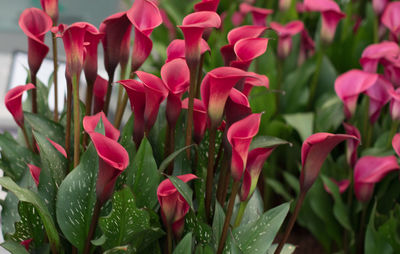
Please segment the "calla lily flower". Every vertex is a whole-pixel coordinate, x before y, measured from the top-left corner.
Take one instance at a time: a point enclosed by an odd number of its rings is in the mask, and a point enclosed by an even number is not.
[[[172,230],[176,238],[179,238],[183,232],[184,227],[185,217],[189,210],[189,205],[187,202],[178,191],[169,179],[164,179],[160,184],[157,189],[157,197],[160,205],[161,215],[164,224],[168,227],[172,227]],[[190,173],[185,175],[176,176],[184,182],[187,182],[197,178],[198,177]]]
[[[307,192],[311,187],[317,178],[321,167],[326,158],[333,148],[343,141],[353,139],[357,139],[355,136],[343,134],[316,133],[309,137],[303,142],[301,154],[302,168],[300,178],[300,186],[301,192]]]
[[[382,24],[387,27],[390,31],[391,32],[391,36],[397,44],[398,40],[399,42],[400,28],[400,19],[398,13],[399,15],[400,9],[400,2],[396,1],[388,3],[382,15],[381,20]]]
[[[152,42],[150,38],[152,31],[162,23],[162,18],[159,10],[157,6],[154,2],[147,0],[135,0],[131,8],[127,12],[127,16],[133,25],[134,26],[135,36],[132,55],[131,71],[133,72],[139,69],[139,68],[149,56],[152,48]]]
[[[107,93],[108,84],[107,80],[106,80],[99,75],[97,75],[97,77],[95,81],[93,91],[94,99],[93,114],[97,114],[99,112],[103,109],[105,101],[105,97]]]
[[[361,141],[361,135],[358,129],[354,126],[347,123],[343,123],[343,124],[346,134],[351,135],[356,137],[358,139],[353,139],[347,140],[346,158],[348,165],[353,169],[358,158],[357,153],[357,149]]]
[[[59,14],[58,5],[58,0],[40,0],[40,5],[41,3],[42,8],[47,14],[47,15],[51,17],[54,26],[55,25],[58,23]]]
[[[249,200],[256,189],[258,180],[264,164],[267,159],[276,147],[272,147],[270,148],[258,148],[251,150],[248,154],[246,169],[244,172],[244,176],[243,181],[241,188],[240,195],[240,200],[243,202]]]
[[[278,46],[278,56],[282,59],[286,58],[289,54],[291,50],[292,46],[292,37],[297,34],[301,32],[304,28],[304,26],[303,22],[299,21],[292,21],[285,25],[282,25],[276,22],[271,22],[271,28],[277,32],[279,37]]]
[[[400,85],[400,57],[395,57],[397,58],[391,57],[393,58],[385,58],[383,62],[382,60],[382,63],[384,67],[384,76],[391,82],[392,82],[395,87],[399,87]]]
[[[372,6],[374,11],[377,16],[380,16],[385,9],[385,8],[389,2],[389,0],[372,0]]]
[[[146,100],[144,87],[143,83],[136,80],[122,80],[117,82],[123,85],[128,95],[131,106],[131,108],[134,113],[135,119],[134,123],[133,138],[135,143],[138,148],[144,135],[144,113],[146,105]]]
[[[360,202],[368,202],[372,197],[375,184],[383,179],[386,175],[392,171],[400,169],[396,157],[392,155],[392,156],[379,157],[371,156],[365,156],[359,159],[356,164],[354,172],[354,188],[355,194],[357,198]]]
[[[212,126],[215,127],[219,126],[222,119],[224,109],[226,101],[230,93],[230,90],[234,87],[237,82],[243,78],[253,77],[256,78],[255,76],[250,73],[236,68],[230,67],[219,67],[207,73],[207,75],[205,76],[201,85],[201,96],[208,113]]]
[[[207,127],[208,118],[207,117],[207,111],[202,101],[198,99],[194,99],[193,117],[194,125],[193,134],[193,138],[196,143],[196,144],[200,144],[204,136],[205,131]],[[182,102],[182,108],[187,109],[188,109],[188,98],[185,98]]]
[[[329,179],[338,186],[339,192],[341,194],[345,192],[349,186],[350,185],[350,181],[347,179],[345,179],[338,181],[332,178]],[[327,185],[324,184],[324,190],[330,194],[332,194],[331,190],[329,189]]]
[[[229,127],[230,126],[234,123],[248,116],[252,113],[252,111],[250,107],[250,104],[246,96],[238,90],[234,88],[231,89],[231,90],[225,106],[226,123]]]
[[[98,201],[103,204],[110,198],[113,192],[114,186],[118,176],[124,171],[129,164],[129,156],[127,152],[118,142],[99,133],[91,132],[89,134],[99,157],[99,168],[98,177],[96,185],[96,192]]]
[[[257,78],[246,78],[244,82],[244,86],[241,92],[247,97],[248,97],[251,91],[254,86],[262,86],[268,89],[269,89],[269,80],[267,76],[254,73],[250,72],[252,74]]]
[[[239,40],[234,46],[234,51],[237,57],[236,61],[232,61],[230,65],[230,66],[246,70],[248,69],[252,61],[256,58],[264,54],[267,49],[268,42],[268,38],[247,38],[245,39]]]
[[[65,147],[63,147],[59,144],[48,138],[46,138],[54,147],[57,151],[61,153],[65,158],[67,158],[67,154],[64,148]]]
[[[217,9],[220,1],[218,0],[201,0],[201,2],[199,2],[194,5],[194,9],[196,12],[203,11],[212,11],[216,12]]]
[[[110,79],[114,77],[115,70],[120,60],[125,57],[126,51],[126,41],[130,36],[132,28],[132,24],[128,18],[125,12],[119,12],[108,17],[101,23],[99,28],[100,32],[104,34],[102,41],[104,52],[104,65]]]
[[[52,25],[52,21],[50,17],[43,11],[39,9],[35,8],[28,8],[23,11],[19,19],[19,25],[25,34],[28,38],[28,62],[29,68],[32,74],[36,75],[43,61],[49,50],[49,48],[44,43],[45,34],[51,29]]]
[[[389,90],[390,96],[391,94],[390,111],[391,117],[393,121],[400,121],[400,88],[395,89],[397,90],[391,89],[393,90]]]
[[[365,93],[369,96],[370,100],[369,105],[369,116],[371,124],[374,124],[378,119],[382,108],[390,101],[391,97],[389,93],[390,89],[394,90],[391,84],[384,76],[380,75],[378,79],[374,85],[367,89]]]
[[[331,0],[304,0],[305,9],[309,11],[314,11],[321,12],[322,18],[322,23],[320,32],[322,41],[327,44],[329,44],[333,41],[337,25],[340,20],[346,16],[340,9],[338,5],[335,1]]]
[[[24,247],[28,252],[29,250],[30,243],[34,240],[31,238],[29,239],[27,239],[21,242],[20,244],[23,246],[24,246]]]
[[[85,116],[83,119],[83,124],[84,130],[88,133],[95,132],[95,130],[101,117],[105,132],[105,136],[114,140],[117,141],[120,135],[120,131],[114,127],[112,123],[108,120],[106,115],[102,111],[92,116]]]
[[[384,41],[376,44],[372,44],[365,48],[360,59],[360,63],[363,68],[363,70],[368,72],[375,73],[378,67],[378,63],[382,62],[385,59],[392,58],[396,58],[400,53],[400,48],[396,43],[388,41]]]
[[[36,89],[34,85],[30,83],[26,85],[21,85],[9,90],[5,96],[5,105],[9,111],[12,115],[17,124],[22,128],[23,128],[24,124],[24,117],[22,107],[22,96],[24,92],[32,89]]]
[[[185,41],[180,39],[176,39],[171,42],[167,48],[167,57],[166,62],[170,62],[174,59],[179,58],[185,59]],[[206,51],[210,51],[210,48],[207,42],[203,39],[201,39],[200,46],[200,53],[201,55],[205,53]]]
[[[96,27],[90,24],[86,24],[86,31],[84,39],[85,45],[84,43],[85,52],[84,63],[83,67],[88,86],[89,85],[93,85],[97,77],[98,57],[98,45],[101,39],[103,38],[104,34],[100,33]]]
[[[242,3],[239,8],[241,13],[246,14],[250,12],[251,12],[253,20],[253,24],[257,26],[262,26],[266,27],[267,26],[266,22],[267,16],[273,13],[273,10],[269,9],[261,8],[252,6],[252,5],[246,3]]]
[[[395,135],[394,136],[392,140],[392,146],[397,155],[400,157],[400,133],[398,133]]]
[[[291,0],[279,0],[279,10],[282,12],[286,11],[290,8],[291,2]]]
[[[252,114],[245,118],[241,120],[236,122],[229,127],[227,134],[227,138],[232,148],[231,168],[231,172],[232,176],[235,181],[240,181],[247,163],[248,152],[250,144],[253,138],[258,132],[261,119],[261,113],[256,114]]]
[[[341,100],[344,104],[344,111],[347,119],[351,118],[355,112],[357,104],[358,95],[364,92],[377,82],[378,76],[377,74],[369,73],[359,70],[351,70],[343,74],[338,77],[335,82],[335,89],[336,93]]]
[[[185,57],[189,67],[190,68],[197,66],[200,57],[201,51],[201,40],[203,33],[206,28],[219,28],[221,24],[221,20],[218,14],[212,11],[200,11],[187,15],[183,20],[182,25],[178,26],[182,31],[185,39]]]
[[[178,58],[163,65],[161,69],[161,76],[164,83],[169,92],[168,93],[166,109],[166,113],[167,119],[169,126],[173,127],[175,126],[182,108],[181,103],[181,97],[184,92],[188,89],[189,85],[190,73],[185,60]]]
[[[30,173],[37,187],[39,183],[40,171],[41,173],[41,168],[40,168],[36,166],[31,164],[27,164],[30,171]]]
[[[301,33],[300,45],[300,49],[298,59],[298,66],[302,65],[306,59],[312,56],[315,52],[315,44],[311,37],[306,29],[307,28],[304,28]]]

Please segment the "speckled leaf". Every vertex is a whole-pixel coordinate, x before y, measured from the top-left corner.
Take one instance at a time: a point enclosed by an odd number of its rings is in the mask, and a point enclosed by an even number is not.
[[[283,254],[291,254],[296,250],[296,246],[295,246],[291,244],[285,244],[280,253]],[[267,254],[274,254],[275,251],[278,245],[279,244],[272,244],[270,248],[268,250]]]
[[[191,254],[192,252],[192,233],[190,232],[187,234],[186,234],[184,238],[180,241],[176,247],[173,252],[173,254]]]
[[[123,129],[120,138],[120,144],[125,148],[129,155],[130,160],[128,166],[122,173],[118,178],[115,186],[115,190],[120,190],[124,184],[128,184],[129,186],[133,186],[133,180],[135,168],[136,166],[133,159],[131,158],[135,158],[136,150],[136,146],[133,141],[132,137],[133,125],[133,116],[131,116],[126,124]],[[128,183],[127,179],[129,174],[131,182]]]
[[[133,113],[129,118],[125,125],[124,126],[122,130],[120,138],[120,142],[122,145],[126,143],[127,141],[132,140],[133,129],[134,125],[134,118]]]
[[[193,211],[188,211],[190,212],[186,215],[185,222],[185,231],[183,232],[192,232],[197,242],[204,245],[208,244],[212,244],[213,238],[213,231],[211,227],[207,224],[198,219],[194,214]]]
[[[63,126],[46,118],[42,116],[37,114],[33,114],[28,112],[24,112],[24,117],[25,119],[33,129],[49,138],[55,142],[59,144],[63,144],[65,141],[65,137],[64,130]]]
[[[133,192],[136,198],[137,207],[142,208],[144,207],[153,208],[157,205],[157,199],[156,192],[158,185],[160,181],[160,175],[157,170],[157,165],[154,159],[152,149],[150,144],[146,138],[143,139],[134,159],[133,166],[134,164],[134,169],[127,176],[127,184],[133,183]]]
[[[29,252],[19,243],[15,242],[11,240],[8,240],[3,243],[0,244],[0,246],[7,250],[8,251],[12,254],[29,254]]]
[[[225,215],[223,209],[220,205],[219,202],[216,202],[214,214],[213,222],[212,226],[213,234],[215,245],[214,245],[216,249],[218,246],[220,237],[223,229],[223,225],[225,220]]]
[[[20,145],[16,143],[14,139],[10,138],[7,134],[0,134],[0,138],[1,158],[8,166],[9,171],[5,171],[14,181],[18,181],[23,175],[27,169],[27,162],[35,165],[40,165],[40,161],[38,156],[25,147]],[[3,168],[6,170],[8,168]]]
[[[56,227],[54,222],[43,200],[37,194],[30,190],[19,187],[11,178],[7,177],[0,177],[0,185],[14,193],[18,198],[21,201],[27,202],[33,204],[37,210],[40,216],[46,231],[50,244],[54,246],[58,249],[60,245],[60,241]]]
[[[179,149],[170,154],[168,157],[163,160],[159,168],[159,172],[162,173],[175,158],[181,153],[192,146],[194,145],[190,145]]]
[[[285,218],[289,210],[289,203],[285,203],[269,210],[260,217],[257,221],[241,226],[237,228],[233,231],[233,236],[236,241],[239,248],[244,254],[265,254],[271,245]]]
[[[150,219],[148,214],[145,210],[139,209],[136,206],[134,197],[131,191],[128,187],[126,187],[120,191],[115,193],[113,197],[112,206],[113,207],[111,213],[106,217],[101,217],[98,224],[107,238],[106,242],[103,246],[104,251],[118,246],[122,246],[127,244],[134,240],[135,236],[150,227]]]
[[[168,178],[176,188],[192,209],[193,209],[193,205],[192,200],[193,192],[191,188],[184,182],[180,179],[175,176],[171,176],[167,175]]]
[[[86,237],[88,233],[96,199],[96,186],[98,167],[98,157],[93,144],[91,144],[81,158],[81,162],[65,179],[60,185],[57,197],[56,210],[57,220],[61,230],[69,241],[81,251],[83,250]]]
[[[251,150],[257,148],[263,148],[272,147],[285,144],[291,144],[287,141],[276,137],[270,136],[259,136],[255,138],[254,139],[251,144],[249,150]]]
[[[196,247],[195,254],[215,254],[215,252],[213,248],[211,246],[207,245],[197,245]]]

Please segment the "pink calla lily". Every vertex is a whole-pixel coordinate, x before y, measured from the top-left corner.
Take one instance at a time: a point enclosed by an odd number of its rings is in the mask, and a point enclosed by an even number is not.
[[[37,187],[39,184],[39,179],[41,170],[42,169],[36,166],[31,164],[27,164],[31,175]]]
[[[266,22],[267,16],[273,13],[273,10],[269,9],[261,8],[252,6],[252,5],[246,3],[242,3],[239,8],[240,8],[240,11],[243,15],[249,13],[250,11],[253,19],[253,24],[257,26],[267,26]]]
[[[24,124],[24,119],[22,107],[22,96],[24,92],[32,89],[36,89],[34,85],[30,83],[26,85],[21,85],[9,90],[5,96],[5,105],[8,110],[12,115],[16,123],[22,128],[23,128]]]
[[[392,156],[379,157],[371,156],[365,156],[359,159],[356,164],[354,171],[354,188],[355,194],[357,198],[360,202],[366,202],[370,200],[373,194],[374,187],[375,183],[381,181],[386,175],[392,171],[400,169],[396,157],[392,155]]]
[[[103,107],[104,107],[105,99],[107,92],[108,84],[107,80],[106,80],[99,75],[97,75],[97,77],[95,81],[93,91],[94,99],[93,104],[94,102],[93,110],[93,114],[97,114],[98,112],[102,111]]]
[[[252,114],[245,118],[241,120],[236,122],[229,127],[227,134],[227,138],[232,148],[231,168],[231,172],[232,176],[235,181],[240,181],[247,163],[248,152],[250,144],[253,138],[258,132],[261,119],[261,113],[256,114]]]
[[[322,23],[320,32],[322,41],[329,45],[333,41],[337,25],[339,21],[345,17],[345,15],[340,9],[337,3],[333,0],[304,0],[304,6],[306,10],[310,11],[314,11],[321,12],[322,18]]]
[[[335,82],[335,89],[336,93],[341,100],[344,104],[344,110],[346,118],[349,119],[352,117],[355,112],[357,104],[358,95],[364,92],[377,82],[378,76],[377,74],[369,73],[359,70],[351,70],[343,74],[338,77]]]
[[[396,133],[398,134],[395,134],[392,140],[392,146],[397,155],[400,157],[400,133]]]
[[[400,28],[400,18],[398,14],[399,14],[400,8],[400,2],[396,1],[387,4],[385,9],[381,17],[381,21],[383,25],[389,29],[391,33],[391,35],[395,42],[399,42]]]
[[[226,123],[229,127],[230,126],[234,123],[248,116],[252,113],[252,111],[250,107],[250,104],[246,96],[238,90],[234,88],[231,89],[231,90],[225,106]]]
[[[236,60],[231,62],[230,66],[246,70],[248,69],[252,61],[253,60],[258,57],[265,53],[266,49],[267,51],[268,39],[266,38],[246,38],[240,40],[235,44],[233,49],[237,58]]]
[[[300,184],[301,192],[307,192],[311,187],[317,178],[324,161],[333,148],[343,141],[353,139],[357,139],[355,136],[343,134],[316,133],[306,139],[303,143],[301,153],[302,168],[300,178]]]
[[[83,67],[85,75],[88,85],[93,85],[97,77],[98,59],[98,45],[101,39],[103,38],[104,34],[100,33],[96,27],[90,24],[86,24],[86,31],[84,39],[85,45],[84,44],[85,52],[84,63]]]
[[[358,158],[357,153],[357,149],[361,141],[361,135],[358,129],[354,126],[347,123],[343,123],[343,124],[346,134],[351,135],[356,137],[358,139],[353,139],[347,140],[346,159],[349,166],[353,169]]]
[[[376,72],[378,67],[378,63],[382,62],[385,59],[390,58],[394,58],[400,55],[400,49],[398,45],[396,43],[388,41],[384,41],[376,44],[372,44],[365,48],[360,59],[360,63],[363,68],[363,70],[369,72],[374,73]]]
[[[345,179],[338,181],[332,178],[330,180],[338,186],[339,192],[341,194],[345,192],[349,186],[350,185],[350,181],[347,179]],[[331,190],[329,189],[327,185],[324,184],[324,190],[330,194],[332,194]]]
[[[372,0],[372,6],[374,11],[377,16],[380,16],[385,9],[385,8],[389,2],[389,0]]]
[[[63,147],[59,144],[55,142],[49,138],[46,138],[54,147],[57,151],[61,153],[65,158],[67,158],[67,154],[64,148],[65,147]]]
[[[42,8],[47,14],[47,15],[51,17],[53,24],[53,26],[57,24],[58,23],[59,13],[58,4],[58,0],[40,0],[40,3]]]
[[[269,89],[269,80],[267,76],[254,73],[252,73],[256,79],[254,78],[249,78],[245,79],[244,84],[244,88],[243,86],[242,93],[247,97],[248,97],[251,91],[254,86],[258,86],[258,87],[262,86],[268,89]]]
[[[298,21],[292,21],[285,25],[282,25],[276,22],[271,22],[271,28],[277,32],[279,37],[278,46],[278,56],[282,59],[286,58],[289,54],[291,50],[292,46],[292,37],[297,34],[301,32],[304,28],[304,26],[303,22],[296,20]]]
[[[117,141],[120,135],[120,131],[114,127],[112,123],[108,120],[106,115],[102,111],[92,116],[85,116],[83,119],[83,124],[84,130],[88,133],[95,132],[95,130],[101,117],[105,132],[105,136],[114,140]]]
[[[391,97],[389,93],[390,89],[394,90],[391,84],[384,76],[380,75],[378,79],[374,85],[367,89],[365,93],[369,96],[370,100],[369,105],[369,116],[371,124],[374,124],[378,119],[382,108],[390,101]]]
[[[28,8],[23,11],[19,19],[19,25],[25,34],[28,38],[28,62],[29,68],[32,74],[36,75],[41,65],[43,60],[47,54],[49,50],[48,46],[46,46],[44,42],[45,34],[51,29],[52,25],[52,21],[50,17],[43,11],[39,9],[35,8]]]
[[[194,5],[194,9],[196,12],[203,11],[212,11],[216,12],[217,9],[219,4],[220,0],[201,0],[201,2],[199,2]]]
[[[157,197],[160,205],[161,215],[163,222],[167,227],[171,227],[175,237],[179,238],[183,232],[184,227],[185,217],[189,210],[189,205],[169,179],[164,179],[160,184],[157,189]],[[197,178],[198,177],[190,173],[185,175],[176,176],[184,182],[187,182]]]
[[[207,115],[207,111],[202,101],[198,99],[194,98],[193,119],[194,123],[193,134],[193,138],[196,143],[196,144],[200,144],[201,140],[203,139],[205,131],[207,127],[208,118]],[[185,98],[182,102],[182,108],[187,109],[188,109],[188,98]]]
[[[167,57],[166,62],[172,61],[173,59],[180,58],[185,59],[185,41],[180,39],[176,39],[171,42],[167,48]],[[200,53],[201,55],[208,51],[210,51],[210,48],[207,42],[203,39],[201,39],[200,46]]]
[[[98,201],[102,204],[110,198],[113,192],[114,186],[118,176],[124,171],[129,164],[129,156],[127,152],[118,142],[99,133],[91,132],[89,134],[99,157],[99,170],[98,177],[96,185],[96,192]]]
[[[311,37],[306,29],[307,28],[304,28],[301,33],[300,45],[300,49],[298,59],[298,64],[299,66],[303,64],[307,58],[311,57],[315,52],[315,44]]]
[[[391,89],[393,90],[389,90],[390,96],[391,94],[390,111],[391,117],[393,121],[400,121],[400,88],[395,89],[397,90]]]

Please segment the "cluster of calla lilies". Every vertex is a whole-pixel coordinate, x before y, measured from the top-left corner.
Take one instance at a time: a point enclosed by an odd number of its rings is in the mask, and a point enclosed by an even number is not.
[[[61,37],[65,49],[67,90],[66,106],[65,143],[57,143],[46,136],[47,141],[68,161],[67,168],[62,169],[66,176],[77,169],[86,150],[93,146],[98,154],[98,172],[96,184],[96,200],[88,233],[82,246],[71,246],[79,253],[89,253],[96,248],[93,242],[101,210],[113,196],[118,178],[133,161],[128,150],[121,144],[120,129],[128,99],[134,119],[132,138],[137,150],[149,135],[160,114],[160,105],[165,105],[166,130],[164,147],[166,159],[175,156],[177,128],[183,115],[186,158],[194,158],[192,173],[175,176],[179,180],[164,179],[159,185],[156,193],[159,204],[159,211],[166,233],[166,252],[170,253],[182,238],[185,226],[185,218],[191,207],[178,185],[201,178],[196,173],[198,153],[203,152],[197,148],[207,136],[208,147],[204,197],[205,223],[212,223],[215,202],[226,208],[224,223],[215,252],[223,253],[230,229],[239,226],[248,203],[256,189],[264,163],[279,144],[251,147],[259,130],[263,112],[254,113],[250,107],[249,96],[253,87],[269,87],[269,80],[267,76],[249,71],[251,63],[266,52],[269,40],[263,36],[268,28],[265,20],[274,11],[243,2],[232,17],[232,23],[237,26],[228,33],[227,44],[220,49],[224,65],[203,73],[203,60],[212,49],[207,42],[213,30],[221,27],[221,17],[216,13],[220,0],[204,0],[194,5],[194,12],[186,16],[179,27],[185,38],[172,40],[166,50],[166,59],[159,76],[140,70],[151,53],[153,45],[151,35],[154,29],[163,23],[168,27],[171,23],[154,0],[135,0],[130,10],[108,16],[98,28],[86,22],[78,22],[71,25],[58,24],[58,0],[41,0],[43,10],[28,7],[20,16],[19,25],[28,38],[29,83],[10,89],[5,98],[5,105],[22,131],[26,147],[38,155],[42,151],[29,126],[25,125],[22,98],[23,92],[29,92],[31,104],[28,111],[38,115],[37,91],[38,83],[36,75],[49,50],[44,41],[45,35],[51,31],[53,47],[54,71],[57,72],[57,37]],[[373,0],[375,10],[381,18],[381,24],[389,29],[391,41],[379,41],[365,49],[360,60],[362,70],[351,70],[339,76],[335,82],[335,91],[343,103],[346,120],[343,124],[346,134],[316,133],[306,138],[301,149],[300,193],[293,213],[275,253],[280,253],[288,238],[307,192],[313,185],[326,158],[339,143],[346,141],[346,157],[349,168],[355,170],[352,179],[332,179],[338,186],[341,194],[352,184],[358,201],[365,203],[372,199],[375,184],[391,171],[400,169],[396,157],[392,155],[383,157],[369,156],[358,157],[357,149],[361,141],[361,135],[356,125],[363,128],[363,141],[367,146],[371,143],[374,124],[378,121],[383,107],[389,102],[393,125],[388,141],[400,157],[400,134],[396,134],[400,121],[400,90],[394,88],[400,86],[400,70],[399,23],[392,15],[400,15],[400,2],[391,2],[384,6]],[[269,25],[278,35],[277,55],[282,63],[289,55],[292,48],[292,36],[300,34],[299,66],[315,53],[315,45],[302,21],[297,20],[284,24],[271,21]],[[333,41],[337,24],[345,15],[333,0],[305,0],[296,6],[298,12],[320,12],[322,19],[320,43],[327,48]],[[368,107],[367,121],[362,125],[353,121],[360,93],[367,95]],[[112,87],[120,84],[114,123],[109,120]],[[36,185],[41,185],[41,168],[32,162],[25,165]],[[98,75],[98,44],[103,46],[104,64],[108,80]],[[80,110],[80,83],[83,70],[86,81],[85,111]],[[53,253],[63,253],[58,242],[49,237],[50,248]],[[280,0],[279,9],[284,12],[290,7],[291,1]],[[253,25],[241,25],[248,12],[252,15]],[[239,212],[233,218],[233,208],[238,194],[240,202]],[[165,175],[174,175],[173,158],[165,171]],[[317,82],[311,82],[310,100],[314,99]],[[31,249],[31,239],[21,239],[27,251]],[[60,121],[58,111],[54,110],[53,122]],[[115,78],[118,64],[121,70],[120,81]],[[53,75],[54,90],[57,94],[57,75]],[[377,74],[379,65],[383,66],[384,74]],[[134,31],[133,48],[131,49],[132,27]],[[218,163],[221,155],[227,163]]]

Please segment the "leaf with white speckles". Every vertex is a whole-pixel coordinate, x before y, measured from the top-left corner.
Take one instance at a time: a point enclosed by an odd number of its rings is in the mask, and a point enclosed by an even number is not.
[[[289,210],[290,203],[285,203],[269,210],[265,213],[256,221],[239,227],[233,230],[233,236],[240,250],[245,254],[265,254],[270,247],[284,220]]]
[[[205,223],[195,216],[193,211],[190,210],[188,214],[186,215],[185,220],[185,232],[192,232],[197,242],[204,245],[209,244],[211,244],[213,240],[213,233],[212,229],[209,225]]]
[[[85,242],[89,229],[92,217],[94,205],[96,200],[96,185],[98,169],[98,157],[93,144],[89,144],[87,151],[83,155],[81,159],[81,163],[69,174],[60,185],[57,197],[56,210],[57,220],[60,227],[65,236],[73,245],[77,247],[79,251],[83,250]]]
[[[3,243],[0,244],[3,248],[9,251],[10,253],[15,254],[29,254],[29,252],[19,243],[15,242],[11,240],[8,240]]]
[[[150,227],[150,216],[145,210],[136,208],[134,196],[129,188],[125,187],[124,189],[114,194],[112,202],[112,212],[106,217],[99,218],[99,225],[107,239],[103,247],[104,251],[115,247],[126,245],[133,241],[136,237],[139,234]]]
[[[216,202],[215,207],[213,222],[212,226],[214,239],[215,244],[215,248],[217,249],[219,242],[220,237],[223,229],[223,225],[225,220],[225,214],[223,210],[223,209],[219,203],[220,202]]]
[[[187,234],[186,234],[184,238],[180,241],[176,247],[173,252],[173,254],[191,254],[192,252],[192,234],[191,232]]]
[[[168,178],[177,190],[182,196],[193,210],[193,201],[192,203],[193,190],[189,187],[187,183],[183,182],[182,180],[175,176],[171,176],[167,175]]]
[[[295,246],[291,244],[285,244],[280,253],[283,254],[291,254],[296,250],[296,246]],[[268,250],[267,254],[274,254],[275,251],[278,245],[279,244],[273,244]]]
[[[24,112],[24,118],[29,124],[32,128],[34,130],[46,136],[55,142],[59,144],[63,144],[65,142],[64,137],[65,137],[64,130],[63,126],[40,115],[27,112]]]

